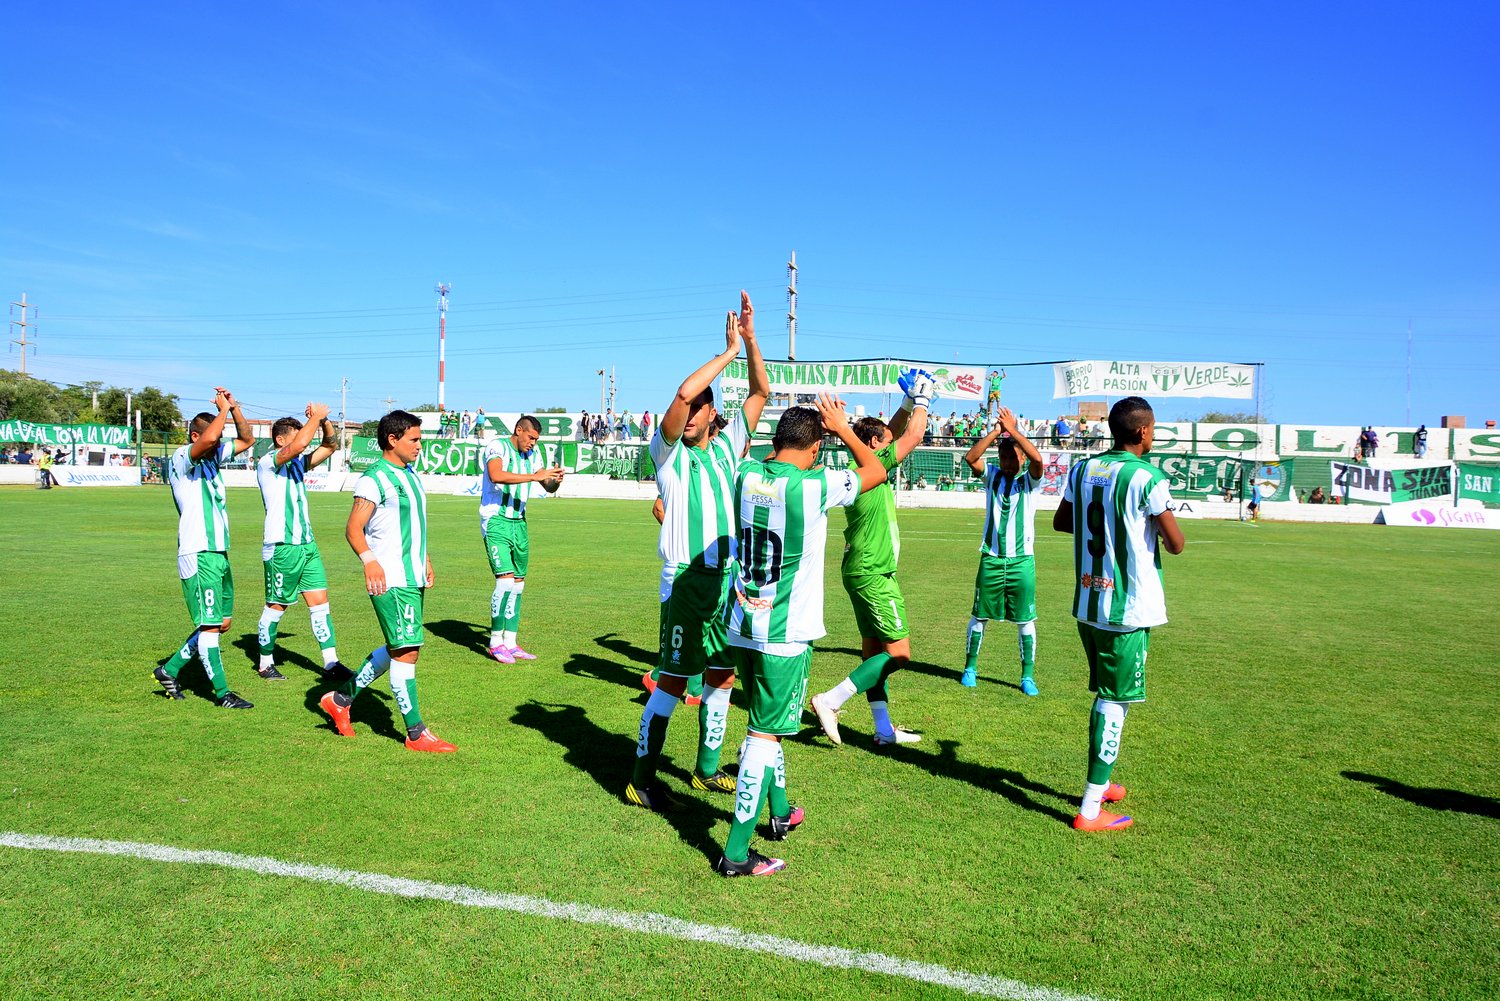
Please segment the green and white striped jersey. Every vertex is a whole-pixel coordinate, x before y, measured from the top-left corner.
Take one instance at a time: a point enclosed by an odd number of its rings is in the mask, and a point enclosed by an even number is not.
[[[256,474],[265,510],[264,544],[270,546],[278,544],[311,544],[314,540],[310,520],[305,482],[306,456],[299,455],[278,467],[275,461],[277,452],[274,448],[257,462]]]
[[[824,572],[828,510],[853,505],[860,493],[860,478],[855,470],[801,469],[784,462],[747,460],[741,465],[735,495],[739,534],[736,592],[729,609],[728,638],[732,645],[765,649],[781,644],[805,644],[826,635],[823,618]]]
[[[1023,460],[1021,471],[1017,476],[1007,476],[996,463],[987,463],[983,474],[986,496],[986,519],[980,552],[998,558],[1007,558],[1034,555],[1034,538],[1035,495],[1039,492],[1044,481],[1042,476],[1032,477],[1029,471],[1030,463]]]
[[[355,497],[369,501],[377,507],[364,529],[367,543],[380,564],[389,587],[426,587],[427,541],[426,499],[419,475],[410,467],[398,467],[382,457],[360,477],[355,488]]]
[[[1160,470],[1140,458],[1122,450],[1111,450],[1072,466],[1062,498],[1072,504],[1075,575],[1074,615],[1078,620],[1105,629],[1127,630],[1164,624],[1167,620],[1155,518],[1169,508],[1170,492],[1168,480]]]
[[[225,492],[220,466],[233,457],[234,439],[221,439],[219,447],[209,455],[195,462],[190,456],[191,444],[182,446],[174,452],[168,467],[168,478],[179,515],[178,536],[178,556],[186,556],[201,552],[229,552],[230,541]]]
[[[658,430],[650,442],[650,454],[657,467],[657,485],[663,501],[664,513],[659,544],[659,554],[665,565],[728,572],[733,562],[735,541],[734,496],[736,471],[750,435],[742,413],[734,414],[727,427],[702,448],[693,448],[681,439],[669,447]]]
[[[481,498],[479,510],[482,531],[486,530],[490,519],[497,516],[506,520],[525,520],[525,511],[534,482],[497,484],[491,480],[488,472],[491,459],[502,459],[503,471],[509,473],[533,473],[543,468],[540,448],[534,447],[526,456],[519,452],[507,436],[490,441],[483,450],[480,464]]]

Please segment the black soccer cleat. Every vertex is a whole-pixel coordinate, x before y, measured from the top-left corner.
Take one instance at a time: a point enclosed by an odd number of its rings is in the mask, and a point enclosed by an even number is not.
[[[250,709],[254,707],[252,703],[242,698],[232,691],[227,693],[222,697],[218,699],[216,704],[220,707],[234,709]]]
[[[786,867],[785,860],[770,858],[750,848],[745,862],[734,862],[721,855],[715,865],[715,871],[726,877],[747,876],[760,876],[769,875],[780,871]]]
[[[260,678],[267,680],[286,680],[286,678],[273,664],[268,666],[257,668],[257,672]]]
[[[770,816],[770,840],[780,841],[785,840],[793,830],[800,826],[805,818],[804,810],[799,806],[792,806],[788,817]]]
[[[661,785],[653,785],[638,787],[631,783],[627,785],[624,798],[626,802],[658,813],[678,811],[682,806],[681,802],[674,798]]]
[[[153,672],[153,677],[164,690],[167,697],[174,700],[183,700],[184,696],[180,685],[177,680],[165,671],[164,667],[158,665]]]
[[[332,684],[343,684],[354,677],[354,673],[338,660],[324,666],[322,670],[325,681]]]

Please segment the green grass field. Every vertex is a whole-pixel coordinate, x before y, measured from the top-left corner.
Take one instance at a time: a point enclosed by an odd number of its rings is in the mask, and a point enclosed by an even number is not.
[[[1082,784],[1089,694],[1069,602],[1070,549],[1039,525],[1039,699],[1022,698],[1016,686],[1014,628],[991,625],[977,691],[958,686],[981,513],[902,511],[902,572],[917,663],[892,683],[892,716],[926,737],[887,756],[874,754],[862,698],[845,709],[845,747],[832,747],[813,723],[787,746],[790,791],[809,819],[778,851],[790,868],[766,880],[721,880],[709,867],[728,829],[730,798],[686,790],[697,727],[694,712],[675,717],[664,774],[691,808],[668,819],[622,805],[657,622],[655,528],[643,503],[564,500],[536,504],[522,641],[540,660],[504,667],[483,657],[490,589],[472,498],[431,498],[435,587],[418,677],[425,719],[460,752],[434,757],[403,750],[399,715],[383,680],[355,706],[356,740],[337,738],[318,709],[317,651],[302,606],[288,612],[280,634],[288,682],[264,683],[252,673],[253,630],[261,603],[258,495],[231,490],[238,614],[225,659],[233,687],[258,705],[249,713],[216,709],[194,663],[186,702],[163,700],[148,673],[190,630],[175,573],[175,517],[164,487],[133,490],[0,490],[5,636],[0,648],[0,717],[5,723],[0,831],[154,843],[283,859],[677,918],[884,954],[1095,998],[1493,998],[1500,994],[1500,805],[1492,777],[1500,730],[1500,632],[1493,599],[1500,533],[1185,521],[1189,549],[1166,563],[1170,624],[1153,635],[1148,703],[1130,714],[1115,778],[1129,786],[1133,831],[1085,836],[1068,828]],[[626,931],[208,866],[0,847],[0,977],[9,997],[672,998],[935,998],[960,996],[951,988]],[[357,564],[341,538],[349,497],[313,494],[314,516],[330,572],[340,652],[353,665],[379,640]],[[834,576],[812,685],[830,687],[858,661],[852,616]],[[734,710],[726,760],[744,732],[744,712]]]

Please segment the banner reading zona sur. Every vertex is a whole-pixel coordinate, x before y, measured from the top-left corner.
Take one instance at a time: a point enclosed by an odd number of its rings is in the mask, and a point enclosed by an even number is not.
[[[903,368],[919,367],[932,371],[940,398],[982,402],[984,395],[984,367],[948,365],[886,359],[867,361],[812,361],[766,360],[768,378],[774,392],[811,393],[819,392],[883,394],[901,392],[897,380]],[[748,363],[742,359],[734,359],[721,375],[721,387],[741,393],[748,388]]]
[[[1087,360],[1054,364],[1054,398],[1100,395],[1113,396],[1139,395],[1149,397],[1205,397],[1249,399],[1254,395],[1254,365],[1229,363],[1147,362]]]

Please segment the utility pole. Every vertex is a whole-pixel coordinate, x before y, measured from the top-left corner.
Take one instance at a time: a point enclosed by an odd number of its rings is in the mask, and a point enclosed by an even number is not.
[[[606,370],[602,368],[595,371],[601,378],[601,399],[599,412],[601,416],[605,413],[606,407]]]
[[[609,383],[609,405],[610,411],[614,409],[616,401],[616,391],[615,368],[612,364],[610,368]]]
[[[788,350],[788,360],[796,360],[796,347],[795,343],[797,319],[797,270],[795,250],[792,250],[787,266],[788,282],[787,290],[788,308],[787,318],[789,345]]]
[[[445,376],[445,329],[446,313],[448,309],[448,295],[452,287],[447,283],[438,283],[435,288],[439,296],[438,308],[440,317],[439,328],[438,390],[437,404],[440,413],[445,410],[444,402]]]
[[[342,450],[347,450],[348,446],[346,410],[349,380],[345,377],[341,381],[340,430],[340,445]]]
[[[27,322],[27,311],[31,309],[33,316],[37,314],[36,305],[27,303],[27,295],[24,291],[19,303],[13,300],[10,304],[12,308],[11,315],[14,316],[14,307],[19,307],[21,312],[20,320],[10,319],[10,325],[15,328],[19,328],[19,339],[12,338],[11,343],[20,345],[20,366],[19,371],[22,376],[26,376],[26,351],[29,345],[34,348],[34,340],[28,340],[28,329],[36,328],[36,322]]]
[[[386,412],[390,412],[392,410],[394,402],[396,402],[395,398],[389,395],[384,400],[386,407]]]

